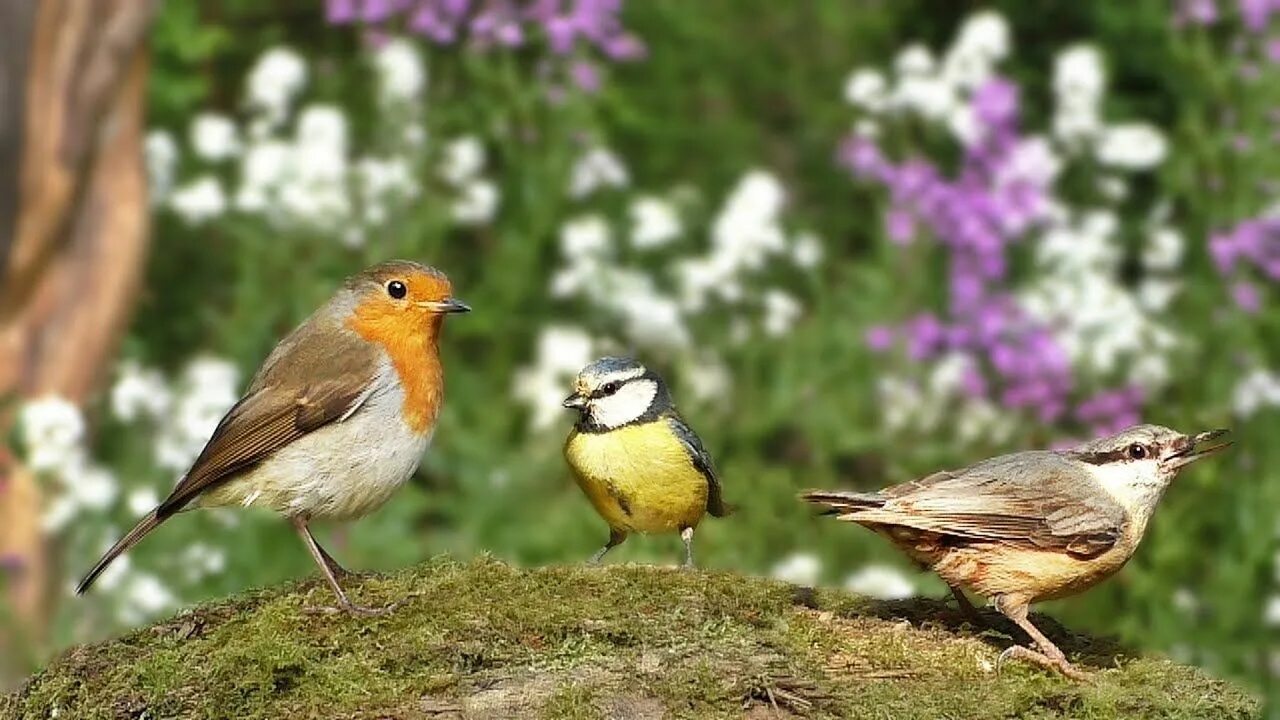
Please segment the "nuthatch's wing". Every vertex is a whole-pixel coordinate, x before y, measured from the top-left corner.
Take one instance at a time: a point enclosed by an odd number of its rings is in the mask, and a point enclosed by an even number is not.
[[[376,347],[333,327],[323,338],[312,322],[299,327],[276,347],[248,388],[244,397],[227,413],[186,475],[155,511],[160,520],[178,511],[201,493],[227,481],[301,437],[329,423],[347,418],[367,398],[380,364]],[[288,355],[288,364],[278,362]]]
[[[1128,518],[1126,511],[1079,464],[1050,451],[1033,451],[1000,456],[957,471],[941,472],[873,494],[814,492],[805,494],[805,499],[830,507],[843,519],[873,526],[901,526],[974,542],[990,542],[1033,549],[1058,550],[1082,557],[1092,557],[1107,551],[1120,539]]]
[[[708,484],[707,510],[713,517],[725,517],[734,509],[723,501],[721,484],[713,466],[711,458],[696,434],[677,413],[672,412],[666,419],[674,433],[690,456],[693,465],[704,477]]]

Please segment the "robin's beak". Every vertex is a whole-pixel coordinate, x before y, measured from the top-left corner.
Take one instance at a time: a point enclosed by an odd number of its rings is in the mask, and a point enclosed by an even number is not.
[[[588,398],[576,392],[567,398],[562,402],[562,406],[568,409],[580,410],[586,407],[588,403]]]
[[[471,307],[465,303],[455,298],[450,297],[440,301],[429,301],[417,302],[416,305],[426,309],[434,313],[446,314],[471,312]]]
[[[1199,459],[1215,453],[1232,445],[1232,442],[1223,442],[1203,447],[1198,447],[1217,439],[1229,433],[1229,429],[1215,429],[1186,436],[1185,441],[1178,450],[1165,458],[1171,469],[1179,469]]]

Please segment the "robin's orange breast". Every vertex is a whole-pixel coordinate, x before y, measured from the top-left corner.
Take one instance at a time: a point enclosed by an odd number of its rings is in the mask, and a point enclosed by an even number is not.
[[[438,354],[437,340],[442,320],[440,316],[432,317],[424,323],[417,317],[406,312],[390,310],[378,305],[362,305],[357,307],[347,325],[363,338],[380,346],[392,364],[404,393],[402,409],[404,422],[418,434],[427,434],[433,430],[443,398],[443,371]]]

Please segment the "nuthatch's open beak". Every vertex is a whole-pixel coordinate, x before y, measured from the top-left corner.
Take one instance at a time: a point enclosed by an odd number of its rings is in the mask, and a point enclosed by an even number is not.
[[[1184,445],[1171,455],[1166,457],[1166,461],[1170,462],[1173,469],[1179,469],[1199,459],[1215,453],[1232,445],[1232,442],[1224,442],[1197,449],[1201,445],[1221,437],[1229,433],[1229,429],[1216,429],[1198,433],[1187,437]]]
[[[416,303],[417,306],[422,307],[435,313],[447,314],[456,313],[465,313],[471,311],[471,307],[465,303],[455,298],[451,297],[441,301],[425,301]]]
[[[580,410],[586,407],[588,402],[588,398],[576,392],[567,398],[562,402],[562,406],[568,409],[573,409]]]

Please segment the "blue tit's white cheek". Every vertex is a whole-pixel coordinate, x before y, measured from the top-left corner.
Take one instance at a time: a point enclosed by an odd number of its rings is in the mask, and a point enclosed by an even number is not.
[[[649,408],[657,393],[658,387],[654,381],[642,379],[625,383],[618,391],[611,395],[594,399],[590,407],[592,420],[597,424],[607,428],[621,427],[641,417]]]

